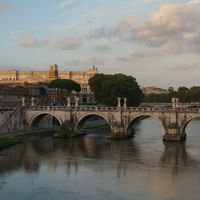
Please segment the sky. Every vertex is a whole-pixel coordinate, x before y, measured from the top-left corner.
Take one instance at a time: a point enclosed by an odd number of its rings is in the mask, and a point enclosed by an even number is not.
[[[200,0],[87,0],[0,0],[0,70],[14,69],[21,70],[48,70],[49,65],[54,63],[58,64],[59,70],[69,70],[73,71],[84,70],[90,68],[94,65],[98,68],[99,73],[123,73],[135,77],[140,86],[154,86],[163,88],[184,86],[189,87],[200,84],[199,74],[200,70]]]

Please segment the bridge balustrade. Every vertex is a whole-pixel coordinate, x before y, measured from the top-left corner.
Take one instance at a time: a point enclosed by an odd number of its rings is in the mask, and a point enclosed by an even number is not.
[[[65,110],[67,111],[71,110],[88,111],[92,111],[96,110],[103,111],[118,111],[119,109],[119,108],[118,107],[114,107],[96,106],[82,106],[74,107],[76,106],[71,107],[63,106],[37,106],[33,107],[28,107],[27,110],[34,110],[47,111],[45,110],[52,111],[61,111]],[[178,108],[160,107],[127,107],[125,108],[121,107],[120,109],[122,110],[126,111],[136,111],[153,112],[157,111],[164,112],[177,112],[175,111],[184,112],[191,112],[200,113],[200,108]]]

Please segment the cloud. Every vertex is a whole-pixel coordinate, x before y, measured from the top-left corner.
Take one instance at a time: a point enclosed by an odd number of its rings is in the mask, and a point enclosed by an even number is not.
[[[105,57],[98,57],[92,56],[81,60],[82,59],[72,59],[67,61],[66,64],[73,65],[95,65],[99,66],[100,65],[104,65],[105,63],[109,61],[109,59]]]
[[[136,30],[136,34],[135,36],[139,41],[151,46],[160,46],[169,52],[174,53],[178,53],[193,52],[200,51],[199,44],[199,29],[200,13],[196,11],[193,7],[188,6],[179,4],[171,4],[163,6],[160,10],[153,13],[150,18],[137,25]]]
[[[34,37],[30,37],[26,39],[21,41],[17,42],[18,45],[22,47],[41,47],[48,46],[50,45],[50,41],[48,40],[40,40]]]
[[[200,0],[192,0],[188,2],[187,5],[195,5],[195,6],[199,4],[200,6]]]
[[[148,55],[144,54],[146,53],[142,51],[137,51],[135,52],[130,54],[130,55],[122,57],[118,57],[117,59],[122,62],[132,62],[138,60],[136,61],[141,61],[143,59]]]
[[[24,47],[38,47],[40,44],[39,40],[35,38],[29,38],[23,41],[18,42],[19,46]]]
[[[61,38],[63,39],[59,39],[57,42],[58,47],[63,50],[73,50],[79,48],[81,46],[82,42],[80,38]]]
[[[78,1],[76,0],[66,0],[64,1],[63,1],[56,6],[58,8],[63,8],[68,7],[72,5]]]
[[[104,44],[102,45],[98,45],[94,47],[95,50],[100,51],[107,51],[111,50],[111,48],[108,44]]]
[[[102,27],[93,31],[90,35],[90,39],[113,38],[119,38],[123,40],[131,42],[134,41],[144,44],[148,46],[159,47],[164,50],[170,53],[189,53],[187,52],[200,53],[200,28],[199,24],[200,20],[200,7],[195,6],[198,1],[196,0],[189,4],[169,4],[161,7],[159,10],[152,13],[149,18],[140,21],[135,19],[137,17],[129,16],[123,19],[117,23],[108,27]]]
[[[0,12],[3,11],[12,10],[13,8],[13,4],[9,1],[2,1],[4,2],[0,2]]]
[[[199,70],[200,68],[200,62],[187,62],[189,63],[179,64],[166,68],[169,70],[176,71],[186,71]]]
[[[123,37],[128,33],[132,31],[133,25],[135,22],[136,18],[133,16],[128,16],[124,18],[118,23],[109,27],[105,27],[105,26],[101,28],[95,29],[89,36],[90,39],[95,39],[108,38],[119,37]]]

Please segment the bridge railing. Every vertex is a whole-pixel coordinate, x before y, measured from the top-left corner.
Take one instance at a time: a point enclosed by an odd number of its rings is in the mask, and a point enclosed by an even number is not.
[[[76,107],[58,106],[37,106],[33,107],[28,107],[27,110],[44,111],[68,111],[72,110],[81,111],[117,111],[121,110],[125,111],[132,111],[139,112],[137,111],[144,112],[195,112],[200,113],[200,108],[178,108],[162,107],[125,107],[127,108],[121,107],[122,108],[114,107],[96,106],[80,106]]]
[[[76,110],[83,111],[88,110],[86,111],[97,110],[106,110],[104,111],[109,110],[117,110],[117,107],[112,107],[96,106],[79,106],[75,107],[74,105],[74,107],[70,106],[72,107],[62,106],[35,106],[33,107],[28,107],[27,110],[40,110],[55,111],[63,111],[67,110],[65,111]]]
[[[176,108],[176,109],[168,107],[127,107],[126,110],[133,111],[139,111],[154,112],[156,111],[163,112],[161,111],[166,112],[178,112],[176,111],[181,112],[200,112],[200,108]]]

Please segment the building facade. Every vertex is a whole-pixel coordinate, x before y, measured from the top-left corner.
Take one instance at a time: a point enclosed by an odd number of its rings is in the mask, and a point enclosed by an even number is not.
[[[81,85],[82,92],[85,93],[90,93],[90,89],[88,84],[88,80],[97,73],[97,68],[94,67],[90,69],[88,69],[84,71],[60,71],[58,70],[58,66],[55,64],[51,64],[50,67],[49,71],[26,71],[10,70],[0,71],[0,84],[15,86],[38,85],[40,85],[44,83],[48,83],[53,80],[56,79],[69,79],[73,80],[77,82]]]
[[[17,86],[21,86],[31,88],[36,88],[40,87],[47,86],[50,81],[57,79],[70,79],[75,81],[80,84],[81,88],[81,92],[79,93],[80,101],[81,104],[91,104],[95,103],[94,95],[93,94],[90,89],[88,82],[90,78],[94,76],[97,72],[97,68],[94,67],[90,69],[88,69],[84,71],[60,71],[58,70],[58,66],[55,64],[51,64],[53,65],[50,65],[49,71],[26,71],[10,70],[0,71],[0,85],[13,86],[11,87]]]

